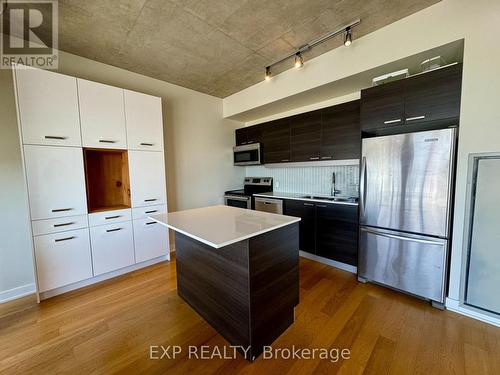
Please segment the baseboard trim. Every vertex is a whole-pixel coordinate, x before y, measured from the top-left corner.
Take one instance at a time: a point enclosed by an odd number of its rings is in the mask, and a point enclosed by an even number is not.
[[[473,307],[464,306],[457,300],[449,298],[446,298],[446,308],[449,310],[468,317],[499,327],[500,327],[500,319],[486,314],[482,312],[478,309],[474,309]]]
[[[322,257],[312,254],[299,250],[299,255],[305,258],[319,262],[351,273],[356,274],[357,274],[357,267],[347,264]]]
[[[31,294],[35,294],[36,292],[36,288],[35,283],[32,283],[24,285],[12,289],[0,292],[0,303],[3,303],[11,301]]]
[[[90,278],[73,284],[67,285],[62,287],[39,293],[40,297],[40,300],[48,299],[48,298],[91,285],[134,271],[138,270],[157,263],[170,260],[170,254],[163,256],[150,260],[136,264],[111,272],[101,275]]]

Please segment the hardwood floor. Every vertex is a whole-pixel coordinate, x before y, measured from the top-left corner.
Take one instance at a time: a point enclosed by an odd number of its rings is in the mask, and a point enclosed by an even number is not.
[[[358,283],[354,275],[305,259],[300,260],[300,303],[296,309],[296,322],[273,344],[273,348],[347,348],[351,350],[350,359],[333,362],[323,359],[264,359],[260,356],[252,365],[242,358],[205,360],[187,358],[188,345],[213,347],[229,345],[176,294],[175,262],[159,264],[127,275],[44,301],[39,306],[31,296],[0,306],[0,374],[51,374],[55,373],[88,374],[166,374],[351,374],[500,374],[500,329],[450,312],[433,309],[427,303],[374,285]],[[175,359],[149,360],[150,345],[181,345],[184,351]]]

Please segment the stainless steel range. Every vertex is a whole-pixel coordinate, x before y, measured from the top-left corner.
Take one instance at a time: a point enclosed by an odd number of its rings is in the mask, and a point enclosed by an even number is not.
[[[273,190],[273,179],[270,177],[245,177],[244,182],[244,187],[243,189],[227,191],[225,193],[224,199],[226,205],[236,207],[242,208],[253,209],[255,206],[253,195],[257,193],[272,192]]]

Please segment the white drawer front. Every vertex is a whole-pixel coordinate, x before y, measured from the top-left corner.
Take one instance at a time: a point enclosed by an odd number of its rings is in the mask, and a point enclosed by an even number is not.
[[[140,207],[134,208],[132,210],[132,217],[134,220],[147,218],[151,215],[159,214],[162,213],[166,213],[167,208],[166,205],[162,204],[163,205],[156,205],[144,207]]]
[[[27,181],[30,205],[31,219],[36,220],[87,214],[87,206],[82,149],[71,147],[42,146],[26,145],[24,149]]]
[[[79,229],[88,227],[88,222],[87,215],[81,215],[77,216],[74,216],[52,219],[32,221],[32,225],[33,235],[35,236],[61,232],[71,230]]]
[[[163,256],[168,254],[169,248],[168,228],[149,219],[133,220],[136,263],[137,263]]]
[[[39,290],[42,292],[71,284],[92,277],[92,268],[89,235],[89,229],[80,229],[78,230],[65,232],[34,237],[35,255]]]
[[[91,241],[92,245],[92,257],[95,276],[116,270],[131,265],[135,263],[132,222],[124,222],[90,228]]]
[[[120,210],[107,211],[94,213],[89,214],[89,223],[90,227],[115,223],[120,222],[128,221],[132,220],[131,209],[124,209]]]

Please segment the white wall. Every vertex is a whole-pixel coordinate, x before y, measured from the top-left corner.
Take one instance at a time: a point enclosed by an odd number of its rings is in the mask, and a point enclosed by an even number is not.
[[[275,77],[269,82],[262,82],[224,99],[224,116],[231,116],[296,95],[367,70],[461,39],[465,39],[464,56],[462,100],[458,157],[450,288],[450,298],[459,299],[460,274],[462,261],[462,249],[468,154],[474,152],[487,152],[500,151],[500,113],[498,109],[500,86],[500,50],[499,46],[500,24],[500,0],[444,0],[443,1],[354,41],[350,48],[338,48],[305,63],[305,69],[299,70],[292,69]],[[500,201],[492,203],[500,209]]]
[[[232,147],[234,143],[234,129],[244,124],[223,119],[221,99],[77,56],[60,52],[58,72],[162,97],[164,125],[168,199],[169,210],[173,211],[222,203],[224,191],[241,186],[245,169],[232,166]],[[1,235],[0,248],[0,300],[4,297],[16,292],[16,288],[34,283],[33,275],[27,206],[23,179],[11,70],[0,70],[0,97],[2,105],[0,111],[0,184],[1,188],[0,201],[1,205],[0,220]]]

